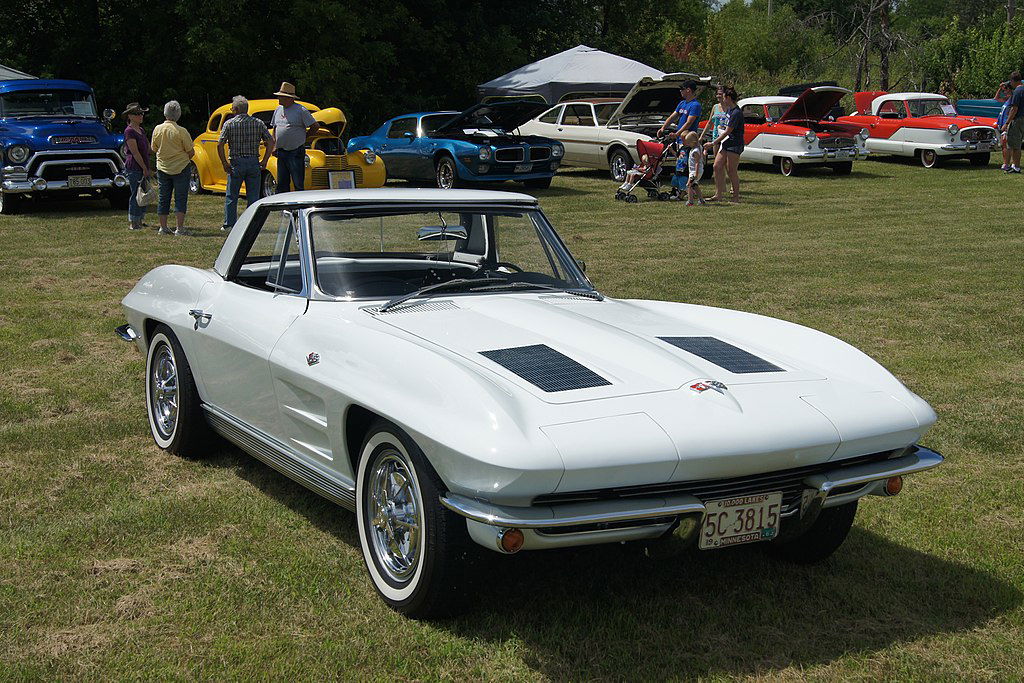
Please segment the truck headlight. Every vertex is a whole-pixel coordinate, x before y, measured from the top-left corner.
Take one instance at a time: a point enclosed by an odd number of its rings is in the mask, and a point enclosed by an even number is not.
[[[491,151],[490,147],[481,147],[479,150],[479,159],[482,161],[488,161],[491,157]]]
[[[861,139],[865,141],[870,137],[870,133],[868,129],[864,128],[860,131],[859,135]]]
[[[805,140],[809,143],[813,143],[817,138],[816,132],[809,130],[804,134]]]
[[[373,150],[364,150],[364,160],[367,165],[372,165],[376,162],[377,156]]]
[[[956,135],[959,131],[959,127],[955,124],[950,124],[947,128],[948,133],[952,136]]]
[[[8,159],[13,163],[18,164],[24,163],[29,158],[30,150],[26,145],[12,145],[7,150]]]

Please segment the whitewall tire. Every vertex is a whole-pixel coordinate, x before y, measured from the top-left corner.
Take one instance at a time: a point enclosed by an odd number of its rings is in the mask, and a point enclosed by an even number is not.
[[[465,520],[440,505],[439,498],[443,490],[421,451],[407,435],[393,424],[378,419],[371,427],[361,449],[356,481],[357,526],[364,561],[374,587],[382,599],[395,610],[413,618],[428,618],[455,613],[465,608],[467,601],[462,594],[469,540]]]
[[[160,325],[155,328],[149,343],[146,367],[146,399],[148,420],[154,440],[160,448],[177,455],[194,456],[201,455],[208,443],[209,429],[202,412],[201,401],[195,386],[190,367],[180,343],[168,327]]]

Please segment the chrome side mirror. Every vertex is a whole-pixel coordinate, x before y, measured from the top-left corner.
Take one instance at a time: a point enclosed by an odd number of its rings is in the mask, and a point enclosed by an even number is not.
[[[112,121],[116,116],[116,112],[112,109],[108,108],[103,111],[103,118],[108,121]]]
[[[468,239],[468,231],[465,227],[460,225],[450,226],[445,226],[427,226],[423,227],[418,230],[418,240],[423,241],[441,241],[461,239],[463,240]]]

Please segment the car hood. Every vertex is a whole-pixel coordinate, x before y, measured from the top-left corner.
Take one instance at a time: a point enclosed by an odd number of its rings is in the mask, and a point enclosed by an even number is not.
[[[36,149],[46,147],[53,143],[51,138],[68,136],[77,138],[86,137],[94,138],[95,142],[60,144],[59,148],[82,149],[116,146],[120,136],[109,132],[103,124],[93,119],[59,118],[41,118],[3,119],[0,123],[0,133],[7,137],[22,137],[31,146]]]
[[[609,118],[608,127],[618,123],[621,118],[628,116],[637,116],[660,115],[667,117],[674,109],[680,100],[679,89],[683,82],[693,79],[706,86],[711,84],[711,77],[703,77],[689,73],[671,73],[659,79],[646,77],[637,82]]]
[[[461,133],[466,129],[489,129],[505,131],[513,131],[547,109],[548,105],[543,103],[524,101],[511,101],[477,104],[456,115],[450,120],[439,127],[432,133],[432,137],[439,137],[446,133]]]
[[[343,112],[339,108],[331,107],[330,108],[322,109],[312,113],[313,118],[335,136],[340,137],[346,126],[347,120]]]
[[[375,317],[382,322],[456,354],[489,373],[493,373],[547,403],[568,403],[678,389],[700,379],[715,379],[731,385],[823,380],[825,375],[774,349],[701,324],[668,318],[627,303],[608,300],[601,302],[564,294],[454,297],[446,300],[428,299],[405,304]],[[713,337],[781,368],[779,372],[735,373],[672,345],[661,338]],[[557,383],[560,373],[587,375],[596,386],[563,390],[545,390],[503,364],[502,356],[536,353],[541,346],[563,355],[557,360],[564,365],[539,378],[541,382]],[[551,359],[549,351],[541,349],[537,364]]]
[[[835,86],[820,86],[806,89],[779,118],[779,122],[798,121],[821,121],[836,104],[846,95],[851,94],[850,90]]]

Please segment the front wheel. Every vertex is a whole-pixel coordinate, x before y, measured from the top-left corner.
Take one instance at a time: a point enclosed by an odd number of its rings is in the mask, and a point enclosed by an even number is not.
[[[850,503],[822,510],[814,523],[804,532],[792,539],[782,539],[765,544],[765,550],[771,556],[777,559],[803,565],[819,563],[834,553],[845,540],[852,526],[857,510],[857,500]]]
[[[437,162],[435,168],[435,174],[436,186],[441,189],[452,189],[458,187],[459,182],[456,165],[453,159],[448,156],[443,156]]]
[[[403,431],[389,422],[378,420],[371,427],[361,449],[356,481],[357,523],[364,560],[374,586],[384,602],[397,611],[413,618],[428,618],[460,612],[466,605],[463,584],[470,543],[465,520],[441,505],[438,499],[444,489],[418,447]]]
[[[524,187],[531,189],[549,189],[553,178],[547,177],[549,178],[537,179],[532,179],[524,181]]]
[[[198,169],[195,163],[191,162],[189,165],[189,194],[203,194],[207,192],[203,187]]]
[[[979,167],[984,167],[989,165],[990,161],[990,153],[984,153],[982,154],[972,154],[968,157],[970,162],[972,166]]]
[[[935,168],[939,163],[939,157],[934,150],[922,150],[919,155],[922,165],[926,168]]]
[[[611,177],[615,182],[622,183],[625,179],[627,173],[632,164],[632,159],[627,151],[620,148],[615,150],[609,157],[609,168]]]
[[[146,383],[147,411],[152,434],[157,445],[162,449],[177,455],[191,457],[201,455],[208,443],[210,431],[202,411],[201,403],[189,363],[179,342],[173,332],[164,325],[158,325],[154,331],[150,341],[146,367]]]

